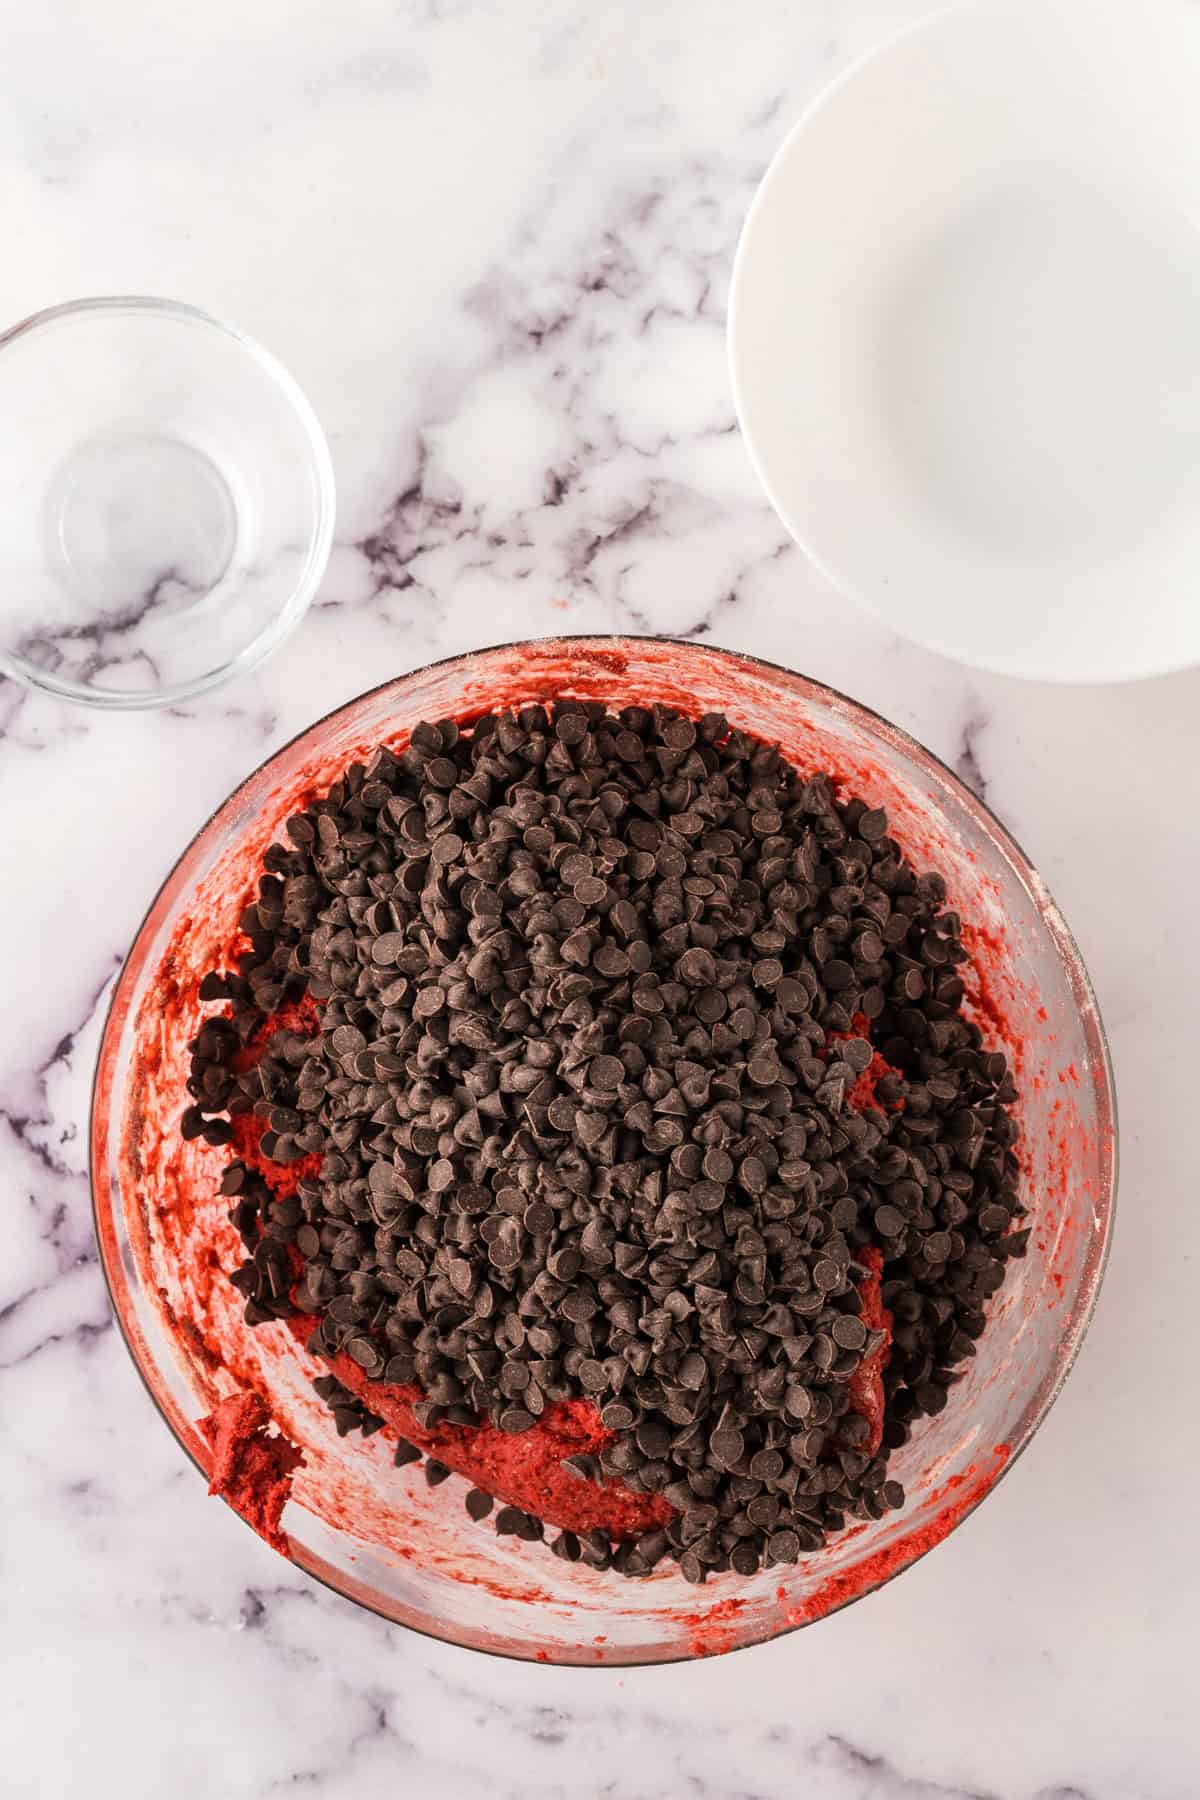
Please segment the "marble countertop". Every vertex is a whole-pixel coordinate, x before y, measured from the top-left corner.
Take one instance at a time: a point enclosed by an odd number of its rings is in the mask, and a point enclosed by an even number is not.
[[[0,86],[0,319],[81,293],[142,290],[184,297],[238,322],[283,356],[309,393],[329,432],[341,494],[337,546],[318,603],[297,634],[262,673],[204,701],[160,714],[93,717],[0,683],[0,806],[6,849],[0,1167],[7,1231],[0,1271],[0,1737],[3,1792],[13,1800],[389,1796],[554,1800],[1188,1800],[1200,1783],[1193,1647],[1198,1588],[1192,1539],[1200,1456],[1192,1421],[1196,1177],[1182,1127],[1194,1104],[1185,1037],[1197,913],[1200,672],[1125,689],[1058,690],[972,674],[898,640],[842,601],[791,545],[759,492],[734,425],[722,337],[732,246],[756,183],[790,121],[830,76],[914,10],[859,0],[533,2],[529,0],[275,0],[150,12],[128,0],[89,9],[51,0],[8,19]],[[214,1502],[153,1411],[112,1324],[90,1224],[84,1143],[89,1084],[107,992],[153,888],[202,820],[247,771],[318,714],[386,676],[473,644],[561,630],[677,633],[761,653],[832,683],[890,715],[943,756],[995,807],[1040,867],[1074,927],[1098,987],[1117,1064],[1123,1123],[1122,1211],[1099,1315],[1061,1401],[1017,1469],[945,1545],[878,1595],[807,1632],[727,1660],[622,1674],[502,1664],[405,1635],[307,1582]]]

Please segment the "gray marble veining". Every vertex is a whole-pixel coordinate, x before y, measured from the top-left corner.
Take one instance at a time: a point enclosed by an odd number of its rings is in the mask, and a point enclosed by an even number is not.
[[[0,1268],[0,1669],[0,1787],[15,1800],[391,1796],[519,1800],[1185,1800],[1200,1792],[1200,1737],[1191,1676],[1197,1591],[1190,1522],[1200,1458],[1189,1424],[1196,1246],[1191,1164],[1178,1127],[1194,1108],[1186,1046],[1200,790],[1194,731],[1200,674],[1118,691],[1058,691],[965,672],[903,642],[844,603],[792,547],[758,489],[734,426],[722,335],[732,248],[757,180],[789,123],[833,72],[917,9],[898,0],[662,4],[455,0],[297,8],[283,0],[151,14],[125,0],[86,13],[55,0],[8,31],[0,83],[1,318],[77,294],[138,289],[184,297],[236,321],[279,352],[308,391],[330,436],[339,482],[338,543],[319,599],[296,637],[254,678],[170,713],[96,718],[0,684],[5,979],[0,1037],[0,1178],[7,1228]],[[1100,1315],[1062,1400],[1020,1466],[954,1538],[884,1592],[809,1632],[731,1659],[665,1670],[575,1673],[487,1661],[406,1635],[311,1585],[213,1502],[151,1408],[112,1325],[91,1232],[84,1144],[91,1072],[110,983],[158,881],[203,819],[248,770],[314,717],[388,675],[476,644],[563,630],[671,632],[755,651],[848,690],[917,734],[1000,812],[1042,870],[1082,941],[1113,1038],[1124,1116],[1123,1215]]]

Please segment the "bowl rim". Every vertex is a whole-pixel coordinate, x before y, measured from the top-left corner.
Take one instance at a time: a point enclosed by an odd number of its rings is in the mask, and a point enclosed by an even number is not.
[[[110,1059],[110,1040],[123,1017],[133,961],[150,920],[196,844],[276,759],[308,737],[402,682],[489,655],[578,645],[617,648],[629,645],[674,644],[720,661],[728,658],[785,677],[869,720],[899,747],[940,774],[997,837],[1030,890],[1065,966],[1084,1022],[1092,1026],[1098,1055],[1092,1072],[1098,1106],[1099,1188],[1094,1208],[1099,1247],[1090,1264],[1085,1293],[1064,1324],[1065,1353],[1019,1441],[958,1506],[945,1537],[953,1534],[1015,1465],[1041,1427],[1072,1370],[1093,1319],[1111,1251],[1119,1177],[1119,1118],[1111,1052],[1095,990],[1074,935],[1030,858],[992,809],[937,755],[875,709],[810,676],[747,652],[665,635],[596,633],[551,635],[513,640],[434,659],[367,688],[297,731],[253,768],[195,830],[152,896],[116,977],[107,1007],[91,1086],[88,1135],[89,1189],[101,1271],[118,1330],[146,1392],[179,1447],[207,1481],[210,1473],[181,1435],[156,1392],[139,1351],[137,1336],[123,1317],[109,1260],[112,1244],[101,1217],[98,1145],[102,1136],[101,1102],[109,1096],[103,1077]],[[287,1559],[328,1590],[386,1621],[423,1637],[504,1661],[536,1663],[537,1657],[488,1645],[465,1644],[454,1633],[400,1619],[352,1589],[354,1581],[323,1572],[323,1559],[302,1547]],[[811,1617],[721,1649],[723,1655],[775,1641],[820,1622],[876,1592],[928,1555],[943,1539],[939,1537],[904,1556],[888,1569]],[[704,1659],[711,1653],[694,1649],[664,1656],[623,1656],[601,1663],[547,1658],[547,1667],[657,1668]]]
[[[304,563],[287,598],[263,630],[227,661],[188,680],[129,694],[113,689],[93,688],[46,671],[35,672],[0,645],[0,671],[28,688],[100,711],[141,711],[185,703],[259,667],[287,639],[307,610],[321,585],[333,546],[336,512],[336,482],[328,441],[310,400],[286,366],[247,331],[193,304],[171,298],[139,294],[88,295],[45,307],[0,330],[0,373],[5,350],[58,325],[100,314],[156,317],[228,338],[266,373],[282,395],[302,431],[315,488],[315,513]]]

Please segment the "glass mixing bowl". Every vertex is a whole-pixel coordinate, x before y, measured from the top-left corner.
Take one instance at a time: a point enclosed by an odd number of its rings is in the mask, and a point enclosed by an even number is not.
[[[306,1454],[284,1517],[296,1565],[392,1621],[467,1647],[558,1664],[657,1663],[749,1645],[815,1620],[879,1586],[941,1540],[982,1498],[1029,1441],[1062,1385],[1096,1300],[1109,1237],[1117,1172],[1112,1074],[1095,998],[1073,939],[1035,870],[993,816],[943,765],[893,725],[814,681],[745,656],[664,640],[585,638],[523,643],[461,656],[398,678],[329,715],[280,751],[241,786],[190,844],[153,902],[117,984],[101,1048],[92,1115],[92,1177],[98,1238],[118,1320],[152,1397],[181,1444],[206,1474],[211,1453],[195,1422],[227,1394],[252,1385],[267,1397],[275,1421]],[[318,1369],[280,1324],[246,1328],[238,1294],[195,1249],[200,1242],[231,1270],[241,1251],[216,1185],[224,1153],[179,1138],[189,1039],[203,1016],[195,985],[231,941],[265,849],[289,814],[382,740],[402,747],[417,721],[451,716],[463,723],[487,710],[561,695],[621,704],[663,702],[693,714],[722,709],[734,724],[778,744],[800,768],[831,768],[843,788],[888,811],[892,829],[917,867],[942,871],[972,955],[969,1005],[989,1044],[1009,1053],[1020,1089],[1020,1152],[1033,1233],[1026,1259],[1012,1264],[977,1350],[940,1416],[922,1421],[891,1466],[908,1494],[902,1510],[848,1528],[819,1553],[746,1579],[730,1574],[690,1587],[671,1565],[637,1582],[558,1561],[544,1545],[519,1543],[467,1518],[459,1477],[430,1490],[417,1468],[395,1469],[383,1438],[342,1440],[307,1384]]]
[[[106,709],[177,705],[259,665],[296,626],[320,584],[332,543],[335,506],[332,464],[319,423],[298,385],[274,357],[244,334],[187,304],[137,295],[83,299],[43,311],[0,334],[0,671],[64,699]]]

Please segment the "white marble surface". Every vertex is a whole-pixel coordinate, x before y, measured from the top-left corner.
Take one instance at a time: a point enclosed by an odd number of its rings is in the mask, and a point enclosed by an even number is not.
[[[896,640],[841,602],[793,548],[759,495],[733,424],[722,336],[731,249],[754,186],[786,126],[829,76],[913,9],[858,0],[560,0],[227,1],[174,10],[51,1],[6,13],[0,80],[0,319],[84,292],[148,290],[185,297],[242,323],[290,363],[327,424],[341,487],[338,545],[316,610],[265,672],[208,700],[168,714],[95,718],[0,684],[0,814],[4,828],[0,1182],[7,1228],[0,1264],[0,1791],[16,1800],[158,1797],[490,1795],[506,1800],[1184,1800],[1200,1791],[1200,1720],[1195,1703],[1195,1163],[1182,1131],[1195,1106],[1187,1052],[1195,993],[1199,673],[1134,688],[1062,692],[974,675]],[[1020,1466],[949,1542],[879,1595],[804,1634],[727,1660],[620,1675],[505,1665],[418,1640],[311,1586],[212,1501],[151,1408],[112,1325],[90,1227],[84,1148],[89,1081],[107,989],[156,883],[200,822],[245,772],[318,713],[387,675],[469,645],[566,628],[695,634],[793,664],[883,709],[956,765],[1013,827],[1065,907],[1096,979],[1117,1062],[1123,1120],[1122,1214],[1099,1316],[1063,1398]]]

